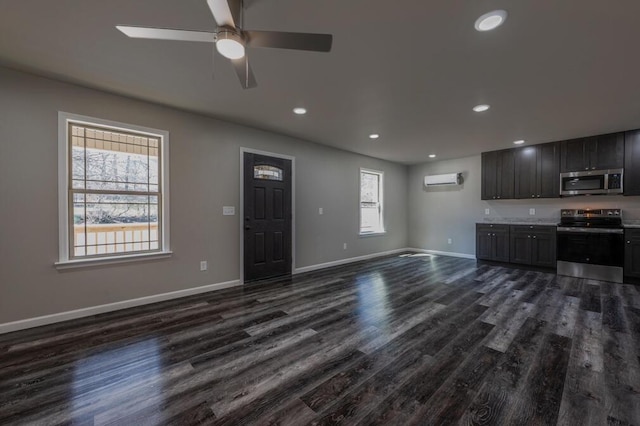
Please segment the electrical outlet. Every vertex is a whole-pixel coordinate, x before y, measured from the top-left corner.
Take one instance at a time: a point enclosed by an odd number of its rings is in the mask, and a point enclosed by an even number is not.
[[[452,239],[450,238],[448,238],[447,242],[449,245],[452,244]]]
[[[485,210],[485,215],[490,215],[490,210],[491,209],[487,208]]]
[[[536,214],[536,209],[534,208],[530,208],[529,211],[529,215],[533,215],[532,216]]]
[[[223,215],[226,216],[231,216],[235,215],[235,206],[223,206]]]
[[[207,261],[201,261],[200,264],[200,271],[207,271],[208,267],[208,265]]]
[[[343,243],[343,249],[346,250],[347,248],[347,243],[345,243],[347,242]]]
[[[318,212],[319,215],[323,215],[323,208],[321,207],[319,207]]]

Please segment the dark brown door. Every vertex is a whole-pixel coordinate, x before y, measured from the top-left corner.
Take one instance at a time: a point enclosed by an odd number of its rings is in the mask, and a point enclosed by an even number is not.
[[[244,153],[244,281],[250,281],[277,276],[291,274],[291,234],[291,185],[292,181],[290,160],[249,153]]]

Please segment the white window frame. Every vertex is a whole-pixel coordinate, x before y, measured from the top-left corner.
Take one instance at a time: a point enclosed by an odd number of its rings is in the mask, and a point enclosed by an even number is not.
[[[59,260],[54,264],[58,269],[62,269],[103,264],[118,263],[169,257],[172,253],[170,249],[170,234],[169,226],[170,222],[169,165],[169,135],[167,131],[112,121],[59,111],[58,116],[58,213],[59,235]],[[118,253],[111,256],[105,256],[85,258],[71,258],[70,251],[69,189],[69,136],[68,131],[70,122],[91,126],[91,125],[109,128],[116,130],[146,134],[160,138],[161,155],[160,172],[161,194],[161,224],[161,245],[160,250],[156,250],[142,253],[138,252],[130,254]]]
[[[359,173],[358,201],[359,223],[359,236],[371,236],[382,235],[386,233],[386,229],[384,219],[384,172],[382,171],[365,168],[360,168]],[[364,173],[374,174],[379,176],[379,214],[381,226],[381,230],[364,232],[362,230],[362,212],[361,201],[362,195],[361,191],[362,185],[362,174]]]

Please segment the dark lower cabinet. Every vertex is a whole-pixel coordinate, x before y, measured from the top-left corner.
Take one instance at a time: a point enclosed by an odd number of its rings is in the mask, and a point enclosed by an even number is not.
[[[548,268],[556,268],[556,226],[528,225],[476,224],[476,259],[527,265]]]
[[[552,268],[556,266],[556,227],[550,226],[524,225],[510,226],[510,262],[513,263]]]
[[[509,262],[509,225],[498,225],[476,224],[476,259],[503,262]]]
[[[640,278],[640,229],[625,229],[625,249],[624,276],[632,278]]]
[[[623,191],[625,196],[635,196],[640,195],[640,130],[625,132],[625,158],[624,181]]]

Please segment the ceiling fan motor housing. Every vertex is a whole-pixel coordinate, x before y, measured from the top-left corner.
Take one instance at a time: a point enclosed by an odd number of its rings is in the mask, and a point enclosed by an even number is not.
[[[240,33],[234,29],[226,27],[221,27],[216,34],[216,48],[220,54],[230,59],[239,59],[245,56],[245,41],[241,33]]]

